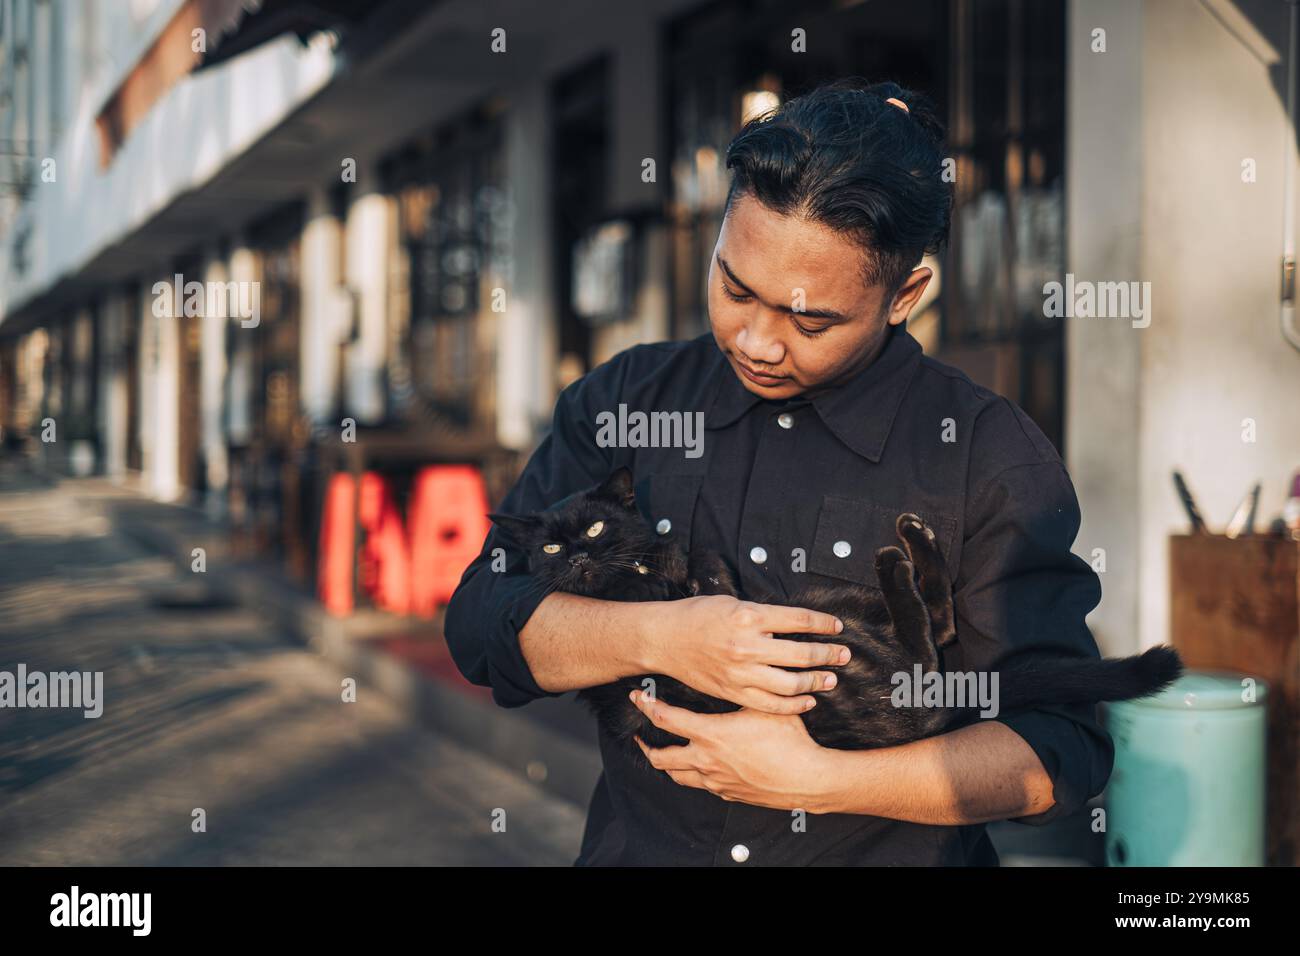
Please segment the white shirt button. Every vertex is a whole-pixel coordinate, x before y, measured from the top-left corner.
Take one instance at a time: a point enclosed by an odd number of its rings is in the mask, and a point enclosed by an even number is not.
[[[742,844],[737,844],[731,848],[731,856],[734,861],[738,863],[743,863],[748,860],[750,853],[749,848]]]
[[[656,528],[657,532],[662,535],[668,533],[671,529],[671,520],[664,518],[657,521]]]
[[[766,562],[767,558],[767,553],[764,548],[757,546],[750,550],[750,557],[753,562],[760,565]]]
[[[780,427],[784,429],[790,429],[793,424],[793,416],[789,413],[782,413],[777,417],[777,421]]]
[[[839,540],[834,543],[832,548],[833,552],[837,557],[842,558],[848,557],[851,553],[852,549],[850,543],[844,540]]]

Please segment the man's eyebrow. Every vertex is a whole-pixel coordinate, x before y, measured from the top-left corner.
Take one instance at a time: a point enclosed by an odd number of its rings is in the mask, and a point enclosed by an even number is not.
[[[830,309],[810,308],[797,311],[788,306],[773,306],[776,308],[787,313],[827,319],[835,321],[845,321],[848,317],[839,311]],[[737,276],[720,254],[716,254],[717,262],[729,279],[746,293],[761,300],[757,294],[741,280]]]

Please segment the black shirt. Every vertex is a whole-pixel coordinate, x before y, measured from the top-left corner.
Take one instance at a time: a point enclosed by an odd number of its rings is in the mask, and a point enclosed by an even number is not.
[[[876,588],[873,554],[896,541],[894,521],[903,510],[918,513],[935,531],[953,577],[957,641],[942,653],[943,670],[992,671],[1018,652],[1034,649],[1083,658],[1100,656],[1084,617],[1100,602],[1100,581],[1088,563],[1070,551],[1081,521],[1075,490],[1055,448],[1020,408],[925,354],[904,327],[893,327],[885,348],[869,367],[843,384],[808,397],[767,402],[744,388],[709,333],[690,341],[640,345],[624,351],[566,388],[557,401],[552,428],[498,510],[516,515],[541,510],[601,481],[619,464],[632,467],[639,507],[648,520],[686,546],[716,549],[736,572],[742,595],[793,594],[806,582],[849,582]],[[724,801],[706,791],[677,785],[662,772],[641,765],[600,735],[604,769],[591,802],[579,863],[739,865],[733,854],[751,864],[998,865],[984,825],[932,826],[851,814],[806,815]],[[447,609],[445,631],[453,658],[468,680],[491,687],[497,704],[513,708],[542,696],[520,650],[518,634],[542,598],[523,570],[523,559],[492,530],[479,557],[468,567]],[[1054,806],[1018,822],[1040,825],[1077,810],[1104,787],[1112,767],[1113,745],[1090,704],[1001,713],[996,718],[1028,741],[1054,783]],[[702,455],[689,458],[684,448],[600,447],[597,415],[618,412],[621,402],[629,411],[703,412]],[[506,547],[506,571],[490,570],[495,547]]]

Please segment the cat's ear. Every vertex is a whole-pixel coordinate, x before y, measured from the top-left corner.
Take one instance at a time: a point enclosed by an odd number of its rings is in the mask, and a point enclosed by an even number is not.
[[[520,545],[526,544],[531,538],[534,532],[541,524],[540,519],[535,516],[526,516],[522,517],[495,513],[490,513],[486,516],[511,540]]]
[[[600,486],[597,493],[601,496],[616,501],[628,510],[635,508],[635,499],[632,472],[625,466],[616,469],[610,475]]]

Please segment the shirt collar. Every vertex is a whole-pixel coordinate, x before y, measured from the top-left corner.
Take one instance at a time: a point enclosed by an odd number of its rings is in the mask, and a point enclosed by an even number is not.
[[[902,325],[892,327],[886,346],[869,367],[842,384],[814,395],[811,402],[821,419],[838,439],[858,454],[878,463],[902,399],[922,358],[922,348]],[[737,421],[756,404],[763,403],[775,406],[782,403],[768,402],[746,389],[719,350],[719,383],[706,418],[706,429],[723,428]],[[796,396],[791,402],[803,402],[802,396]]]

